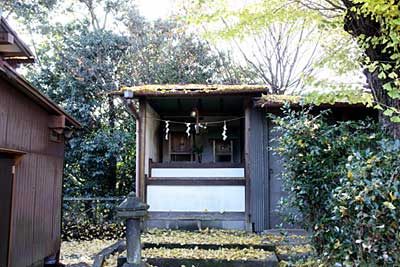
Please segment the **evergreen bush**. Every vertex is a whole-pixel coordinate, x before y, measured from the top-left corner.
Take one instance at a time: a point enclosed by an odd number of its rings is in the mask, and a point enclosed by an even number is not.
[[[279,135],[277,139],[279,145],[275,150],[284,160],[284,172],[282,176],[284,188],[289,194],[281,203],[281,210],[291,211],[286,218],[312,231],[312,240],[317,252],[327,266],[398,266],[400,259],[399,245],[400,235],[398,219],[400,215],[400,140],[392,140],[372,120],[346,121],[332,121],[328,110],[315,115],[310,108],[294,111],[285,106],[283,116],[272,116]]]

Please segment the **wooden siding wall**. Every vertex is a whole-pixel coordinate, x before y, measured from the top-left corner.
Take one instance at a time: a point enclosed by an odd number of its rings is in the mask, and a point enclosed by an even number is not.
[[[250,185],[251,196],[250,205],[251,222],[253,226],[253,230],[257,233],[269,228],[269,189],[270,189],[268,173],[268,150],[267,146],[268,142],[268,128],[265,127],[266,123],[266,114],[254,108],[251,110],[250,121]]]
[[[287,195],[283,189],[282,180],[283,163],[283,159],[272,150],[278,146],[276,139],[280,134],[274,130],[275,125],[268,119],[265,125],[265,131],[268,132],[268,140],[266,140],[265,145],[269,147],[268,154],[268,165],[269,187],[269,214],[267,224],[269,228],[275,228],[281,224],[286,228],[297,228],[294,226],[283,223],[283,218],[279,215],[278,211],[279,205],[279,201]]]
[[[250,158],[250,187],[251,189],[250,214],[254,232],[261,232],[266,229],[276,228],[280,223],[286,228],[296,228],[296,226],[287,224],[283,224],[283,220],[278,211],[279,205],[279,201],[287,195],[283,190],[281,177],[282,171],[282,159],[274,153],[272,149],[278,145],[274,139],[279,135],[274,130],[274,125],[271,120],[267,116],[265,109],[257,109],[253,108],[251,113]]]
[[[58,251],[60,245],[61,207],[64,144],[63,139],[61,143],[52,142],[49,138],[50,132],[48,126],[49,114],[41,108],[4,81],[0,79],[0,148],[18,150],[26,153],[16,167],[14,184],[13,201],[13,214],[10,246],[11,252],[11,267],[20,267],[29,266]]]

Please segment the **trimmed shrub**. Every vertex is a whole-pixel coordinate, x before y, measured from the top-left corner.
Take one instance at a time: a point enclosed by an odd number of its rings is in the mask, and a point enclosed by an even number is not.
[[[330,261],[335,262],[341,266],[385,266],[400,266],[400,229],[399,225],[400,211],[400,141],[381,140],[375,149],[367,149],[353,153],[348,158],[346,166],[347,172],[346,176],[342,178],[339,185],[334,191],[330,205],[333,213],[330,232],[333,238],[325,250]]]
[[[378,125],[370,120],[361,121],[329,122],[329,112],[323,112],[317,115],[312,115],[310,109],[301,110],[296,112],[285,108],[283,117],[273,117],[279,136],[277,140],[279,145],[275,150],[284,160],[283,184],[288,196],[282,203],[282,210],[292,211],[288,219],[312,231],[312,240],[317,252],[329,266],[398,266],[400,258],[399,254],[400,230],[398,220],[400,213],[399,175],[400,171],[400,141],[391,140],[380,130]]]

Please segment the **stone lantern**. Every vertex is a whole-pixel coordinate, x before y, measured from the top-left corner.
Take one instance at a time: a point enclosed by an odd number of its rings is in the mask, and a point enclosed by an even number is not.
[[[141,219],[147,215],[147,211],[150,206],[144,203],[138,198],[134,192],[131,192],[125,200],[117,207],[116,212],[117,210],[116,216],[126,221],[126,233],[127,255],[127,261],[122,267],[141,267],[146,265],[141,262],[141,243],[140,239],[141,229],[140,225]]]

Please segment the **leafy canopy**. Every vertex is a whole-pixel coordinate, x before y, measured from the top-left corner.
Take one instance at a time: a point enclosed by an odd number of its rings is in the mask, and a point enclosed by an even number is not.
[[[399,77],[400,61],[399,45],[400,39],[400,13],[398,1],[370,0],[320,0],[270,1],[260,0],[236,6],[233,1],[211,0],[190,1],[197,10],[207,10],[201,13],[189,12],[188,19],[197,24],[204,23],[210,27],[213,35],[228,38],[235,36],[245,37],[249,32],[246,28],[258,30],[267,24],[280,23],[290,23],[298,19],[303,19],[311,25],[315,24],[324,32],[325,48],[326,56],[320,63],[329,68],[351,75],[349,71],[362,68],[367,79],[368,87],[374,97],[374,106],[381,112],[380,120],[384,126],[390,128],[395,136],[400,136],[400,126],[395,124],[400,122],[400,81]],[[351,84],[341,81],[336,84],[329,84],[316,80],[310,79],[311,85],[315,86],[351,89]],[[230,22],[230,28],[222,27],[213,29],[212,24],[222,17]]]

